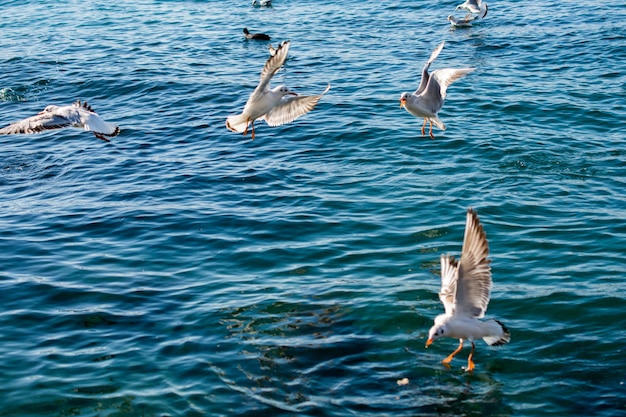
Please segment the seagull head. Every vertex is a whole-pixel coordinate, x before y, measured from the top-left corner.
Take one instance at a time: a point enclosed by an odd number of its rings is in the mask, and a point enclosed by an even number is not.
[[[429,331],[429,335],[428,339],[426,343],[426,347],[430,346],[433,342],[439,338],[446,336],[447,332],[447,327],[445,323],[441,323],[433,325]]]
[[[296,96],[298,94],[290,90],[287,86],[283,85],[281,85],[276,87],[273,90],[276,92],[280,93],[281,96],[291,95]]]
[[[45,107],[39,114],[50,113],[54,112],[55,111],[60,107],[56,105],[49,105]]]
[[[409,93],[405,92],[401,94],[400,101],[400,106],[401,108],[405,106],[406,104],[406,102],[409,96]]]

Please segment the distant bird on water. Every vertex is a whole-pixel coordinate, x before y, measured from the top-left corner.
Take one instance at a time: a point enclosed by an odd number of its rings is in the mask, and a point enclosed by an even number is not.
[[[270,36],[262,33],[250,33],[248,29],[244,27],[243,32],[244,34],[247,39],[262,40],[271,40]]]
[[[421,131],[422,135],[425,135],[425,126],[428,121],[430,124],[429,136],[433,139],[432,127],[433,123],[440,129],[445,130],[446,126],[438,117],[438,113],[443,106],[446,96],[447,87],[458,79],[473,71],[473,68],[463,68],[455,69],[449,68],[436,70],[429,74],[428,71],[431,64],[437,57],[446,43],[442,42],[432,53],[429,59],[425,65],[422,72],[422,78],[418,89],[413,93],[403,92],[400,98],[400,106],[405,108],[409,113],[417,117],[423,118],[424,122]]]
[[[487,15],[488,9],[487,3],[485,3],[481,0],[466,0],[465,2],[456,6],[455,10],[463,9],[468,11],[471,14],[476,14],[479,18],[483,18]]]
[[[252,0],[252,4],[253,6],[270,7],[271,5],[271,0]]]
[[[120,130],[117,125],[103,121],[100,117],[86,102],[82,103],[79,100],[71,105],[62,106],[50,105],[38,114],[0,129],[0,135],[21,134],[29,134],[42,132],[48,130],[59,129],[69,127],[81,128],[87,131],[93,132],[96,137],[102,140],[109,142],[108,137],[113,137],[119,134]]]
[[[471,22],[477,18],[475,17],[470,14],[469,14],[464,17],[465,18],[459,19],[455,18],[453,15],[449,15],[447,19],[451,24],[452,27],[458,27],[463,28],[472,27],[472,23]]]
[[[318,95],[306,96],[299,96],[284,85],[270,88],[270,82],[272,78],[280,69],[287,58],[290,42],[286,41],[280,44],[276,50],[275,55],[268,58],[262,70],[259,83],[248,99],[241,114],[230,116],[226,119],[226,126],[230,131],[241,133],[245,136],[251,127],[253,140],[255,136],[254,122],[259,119],[264,119],[269,126],[276,126],[289,123],[312,110],[326,92],[331,88],[329,84],[324,92]]]

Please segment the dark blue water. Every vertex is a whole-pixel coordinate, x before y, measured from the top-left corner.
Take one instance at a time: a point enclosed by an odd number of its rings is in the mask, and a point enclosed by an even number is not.
[[[485,21],[471,28],[451,30],[446,19],[458,2],[408,2],[275,0],[271,9],[254,8],[243,1],[0,2],[0,119],[4,125],[37,113],[47,105],[86,100],[108,121],[120,124],[122,132],[108,144],[78,129],[0,138],[0,416],[505,416],[626,415],[625,359],[626,319],[626,125],[626,5],[616,0],[599,3],[492,1]],[[440,253],[459,254],[468,206],[477,208],[490,242],[494,284],[488,315],[502,320],[512,331],[512,343],[496,349],[478,342],[474,374],[463,372],[467,349],[447,369],[439,362],[458,345],[449,338],[424,349],[428,329],[443,310],[438,298]],[[315,110],[292,124],[273,128],[258,122],[256,140],[227,131],[224,118],[241,110],[268,56],[266,43],[245,41],[242,27],[292,41],[287,67],[274,79],[302,94],[316,94],[333,85]],[[440,116],[449,128],[435,131],[436,140],[420,136],[421,121],[399,108],[400,93],[416,89],[421,69],[434,47],[445,39],[447,45],[431,69],[474,66],[476,71],[452,85]]]

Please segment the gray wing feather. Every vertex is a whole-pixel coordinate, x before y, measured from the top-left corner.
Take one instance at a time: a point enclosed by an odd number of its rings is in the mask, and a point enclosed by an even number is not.
[[[446,314],[450,315],[454,314],[455,310],[457,286],[458,274],[458,262],[454,257],[446,255],[441,255],[441,289],[439,293],[439,297],[444,306],[445,312]]]
[[[417,95],[421,94],[425,89],[428,83],[430,77],[428,71],[432,62],[438,57],[445,44],[445,40],[433,50],[429,59],[425,65],[422,71],[422,77],[418,88],[414,94]]]
[[[46,130],[50,130],[64,128],[72,125],[71,121],[63,117],[57,115],[42,113],[44,114],[38,114],[18,122],[12,124],[4,128],[0,129],[0,134],[4,134],[8,135],[13,134],[27,134],[38,133]]]
[[[279,45],[274,55],[269,58],[266,62],[260,76],[260,82],[253,93],[265,91],[268,87],[272,78],[284,64],[287,58],[290,45],[290,41],[285,41]]]
[[[284,97],[282,101],[263,117],[269,126],[276,126],[292,122],[299,117],[313,110],[323,95],[327,93],[330,88],[330,83],[322,94],[311,96],[296,96]]]
[[[456,313],[480,318],[484,316],[490,299],[490,292],[492,285],[490,262],[487,258],[489,251],[486,235],[475,211],[470,208],[467,213],[466,227],[461,258],[459,264],[456,294]]]
[[[439,95],[443,101],[445,100],[448,86],[460,78],[474,71],[474,68],[460,68],[456,69],[450,68],[440,69],[432,72],[426,94]],[[438,82],[435,84],[432,82],[434,81]]]

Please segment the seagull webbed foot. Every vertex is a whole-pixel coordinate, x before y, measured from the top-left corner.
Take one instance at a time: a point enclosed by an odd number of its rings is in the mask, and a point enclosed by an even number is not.
[[[469,356],[468,357],[468,366],[463,368],[464,370],[468,372],[472,372],[473,371],[475,367],[475,362],[474,364],[473,358],[475,347],[475,345],[473,341],[472,342],[472,349]]]
[[[454,351],[447,357],[443,360],[442,361],[443,364],[447,365],[452,361],[456,354],[457,354],[462,350],[463,346],[463,339],[460,339],[460,343],[458,348]]]

